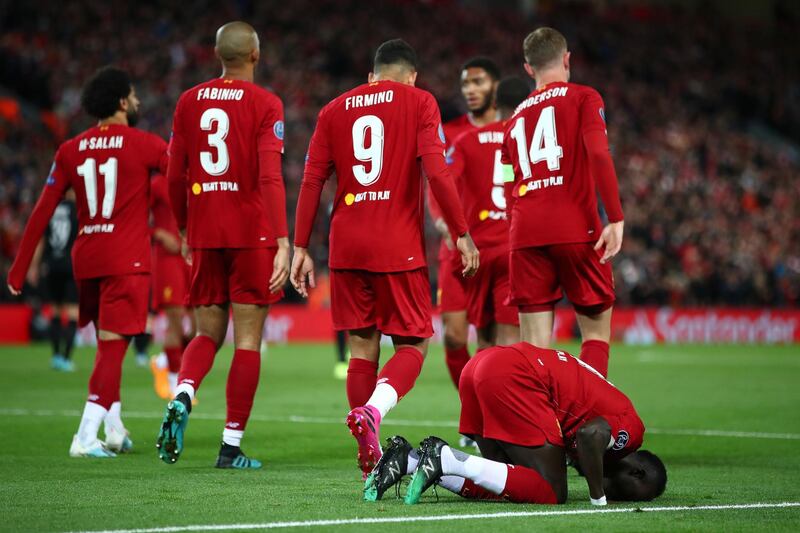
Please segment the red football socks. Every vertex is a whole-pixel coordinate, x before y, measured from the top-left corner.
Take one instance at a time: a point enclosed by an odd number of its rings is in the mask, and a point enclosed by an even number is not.
[[[470,355],[466,345],[465,347],[454,349],[445,348],[445,361],[452,380],[456,388],[458,389],[460,377],[463,369],[470,360]]]
[[[557,500],[554,492],[550,484],[536,471],[532,469],[520,466],[508,465],[508,472],[505,486],[502,493],[502,497],[512,502],[519,503],[556,504]]]
[[[582,361],[592,367],[600,373],[603,377],[607,377],[608,372],[609,352],[609,344],[603,341],[597,340],[587,340],[582,343],[580,357]]]
[[[211,338],[207,336],[199,335],[190,342],[183,354],[178,379],[179,384],[185,383],[189,385],[196,391],[198,390],[202,381],[212,367],[217,349],[217,346]]]
[[[129,342],[126,338],[116,340],[98,340],[98,345],[94,368],[89,381],[89,392],[88,401],[98,404],[106,409],[110,409],[112,403],[120,400],[120,391],[122,364]]]
[[[165,345],[164,350],[167,360],[168,371],[171,373],[179,373],[181,366],[181,359],[183,351],[183,347],[166,347]]]
[[[261,358],[259,351],[236,349],[233,358],[227,381],[226,392],[227,407],[226,428],[240,431],[244,430],[250,415],[259,379]]]
[[[393,357],[385,364],[378,377],[378,383],[386,383],[392,387],[396,391],[399,401],[410,391],[421,371],[424,359],[421,352],[415,348],[409,347],[403,347],[396,351]]]
[[[365,405],[374,391],[377,379],[378,363],[364,359],[351,357],[348,367],[346,385],[346,391],[349,404],[351,409]]]

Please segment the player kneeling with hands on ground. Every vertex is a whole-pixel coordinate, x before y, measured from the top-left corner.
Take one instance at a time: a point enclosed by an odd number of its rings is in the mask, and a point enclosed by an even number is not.
[[[665,466],[657,456],[640,449],[645,429],[629,399],[591,367],[566,352],[539,348],[527,343],[489,348],[475,356],[464,369],[459,386],[462,407],[459,432],[477,441],[483,457],[472,456],[454,449],[438,437],[427,437],[416,451],[402,436],[389,437],[381,459],[365,481],[364,500],[376,501],[405,475],[414,474],[404,499],[407,504],[416,504],[427,489],[436,484],[469,499],[504,499],[519,503],[562,504],[567,498],[567,458],[587,480],[592,505],[606,505],[607,498],[614,501],[650,501],[665,491],[667,476]]]

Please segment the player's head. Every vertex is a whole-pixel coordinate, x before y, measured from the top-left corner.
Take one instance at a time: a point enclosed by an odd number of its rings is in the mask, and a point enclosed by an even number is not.
[[[255,30],[250,24],[240,21],[233,21],[225,24],[218,29],[216,35],[215,54],[225,69],[248,67],[254,67],[258,62],[260,55],[260,44],[258,36]]]
[[[525,69],[532,78],[538,78],[543,71],[553,71],[557,74],[564,77],[564,81],[568,81],[570,73],[569,57],[570,53],[567,48],[567,42],[564,36],[555,29],[547,27],[541,27],[529,34],[524,40],[523,49],[525,60]]]
[[[486,57],[478,56],[469,60],[462,65],[461,74],[461,91],[466,101],[469,111],[480,116],[493,106],[494,95],[500,78],[500,70],[494,61]]]
[[[127,119],[128,125],[134,126],[138,118],[139,101],[133,88],[129,74],[124,70],[111,66],[106,66],[95,72],[85,85],[81,97],[81,102],[84,109],[88,114],[100,120],[106,119],[119,114]]]
[[[525,100],[530,92],[530,87],[526,81],[518,77],[514,76],[505,78],[499,82],[496,93],[496,106],[503,119],[510,117],[518,105]]]
[[[628,455],[604,468],[604,488],[606,496],[610,499],[616,501],[650,501],[664,493],[667,481],[667,472],[664,464],[656,455],[646,450],[639,450]]]
[[[417,56],[415,50],[405,41],[401,39],[392,39],[381,44],[377,49],[374,60],[373,72],[369,76],[369,82],[387,79],[414,86],[417,75]]]

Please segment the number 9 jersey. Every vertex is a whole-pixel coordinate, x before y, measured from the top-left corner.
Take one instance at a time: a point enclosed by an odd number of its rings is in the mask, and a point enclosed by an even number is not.
[[[174,115],[172,136],[169,151],[170,160],[168,174],[171,202],[179,227],[188,229],[187,241],[190,247],[208,249],[265,248],[277,246],[276,237],[286,237],[285,194],[280,169],[280,155],[283,151],[284,124],[282,103],[276,95],[249,81],[216,78],[185,91],[178,101]]]
[[[165,171],[167,145],[161,137],[124,125],[104,125],[93,127],[60,145],[40,199],[30,217],[14,264],[9,272],[9,284],[20,289],[35,248],[53,212],[68,188],[75,190],[79,229],[72,253],[75,279],[79,280],[150,272],[149,196],[151,172]]]
[[[336,194],[331,217],[329,266],[333,269],[355,269],[376,272],[399,272],[426,267],[423,230],[424,218],[420,158],[429,154],[444,154],[444,139],[438,106],[432,95],[426,91],[394,81],[383,80],[362,85],[336,98],[320,111],[317,125],[309,146],[301,195],[313,189],[318,194],[324,182],[335,169],[337,181]],[[299,204],[296,224],[295,241],[298,246],[308,246],[317,203],[306,204],[314,211],[308,214]]]

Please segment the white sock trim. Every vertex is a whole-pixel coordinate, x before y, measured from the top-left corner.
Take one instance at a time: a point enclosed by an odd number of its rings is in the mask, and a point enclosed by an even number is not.
[[[194,400],[195,394],[195,388],[191,385],[184,382],[177,385],[175,389],[175,397],[177,397],[180,393],[185,392],[188,394],[191,400]]]
[[[447,475],[441,477],[437,484],[442,487],[449,491],[460,495],[463,488],[465,482],[465,478],[457,476]]]
[[[222,441],[226,444],[232,446],[240,447],[241,442],[244,432],[245,431],[240,430],[236,430],[225,428],[222,435]]]
[[[80,443],[85,447],[89,447],[97,440],[99,428],[101,424],[106,417],[108,410],[102,406],[96,403],[87,401],[84,408],[78,431],[78,438]]]
[[[475,484],[484,488],[495,494],[501,494],[506,484],[508,473],[508,465],[480,457],[467,454],[458,450],[454,450],[448,446],[444,446],[441,451],[443,475],[454,475],[472,480]]]
[[[377,409],[383,419],[389,411],[397,405],[398,399],[398,395],[395,389],[387,383],[378,383],[366,405],[371,406]]]

